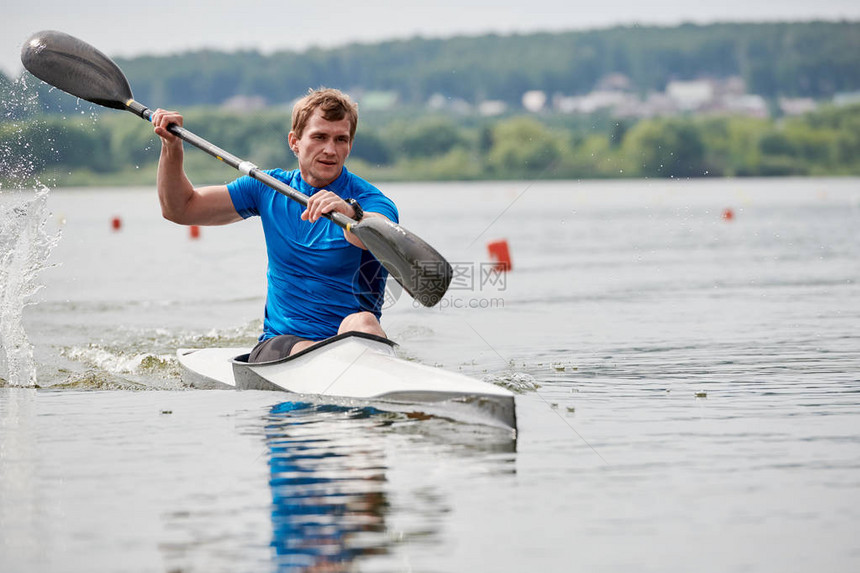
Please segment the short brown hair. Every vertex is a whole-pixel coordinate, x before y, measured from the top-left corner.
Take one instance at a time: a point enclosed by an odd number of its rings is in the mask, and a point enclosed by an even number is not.
[[[320,88],[316,90],[310,89],[307,95],[296,102],[292,110],[291,131],[300,139],[307,124],[316,109],[321,109],[324,118],[328,121],[339,121],[345,118],[350,119],[350,141],[354,140],[358,119],[358,106],[350,97],[339,90],[328,88]]]

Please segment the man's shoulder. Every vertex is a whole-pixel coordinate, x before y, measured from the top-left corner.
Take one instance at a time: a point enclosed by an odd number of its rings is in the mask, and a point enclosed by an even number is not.
[[[365,179],[344,168],[347,176],[347,185],[353,196],[367,194],[375,194],[384,195],[384,193],[374,185],[369,182]]]
[[[299,177],[300,177],[300,173],[298,169],[286,170],[279,168],[264,170],[264,172],[286,183],[291,184]]]
[[[396,205],[392,199],[386,195],[379,189],[364,179],[347,171],[349,178],[347,196],[356,199],[366,211],[380,213],[395,223],[399,221],[399,214]]]
[[[297,169],[291,170],[285,170],[280,168],[262,170],[262,172],[292,186],[294,181],[298,176],[299,171]],[[228,184],[228,188],[245,189],[252,187],[271,189],[260,181],[250,176],[246,175],[236,179]]]

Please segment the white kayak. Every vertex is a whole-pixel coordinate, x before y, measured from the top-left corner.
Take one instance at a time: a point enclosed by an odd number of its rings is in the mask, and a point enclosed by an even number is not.
[[[250,348],[234,348],[179,349],[177,353],[185,382],[198,388],[277,390],[303,395],[386,403],[395,411],[415,412],[516,429],[515,395],[507,389],[460,374],[408,361],[397,357],[394,350],[395,342],[355,331],[330,338],[287,358],[269,362],[251,363],[247,362]]]

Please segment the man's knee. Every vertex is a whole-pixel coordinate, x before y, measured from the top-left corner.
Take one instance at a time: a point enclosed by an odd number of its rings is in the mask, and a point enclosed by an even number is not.
[[[380,324],[375,315],[370,312],[364,311],[349,315],[343,319],[337,334],[340,334],[351,331],[355,331],[373,334],[380,336],[385,336]]]

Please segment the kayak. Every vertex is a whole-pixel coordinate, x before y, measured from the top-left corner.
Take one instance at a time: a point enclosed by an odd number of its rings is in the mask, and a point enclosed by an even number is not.
[[[515,395],[507,389],[460,374],[408,361],[396,356],[394,342],[377,336],[356,332],[349,332],[328,339],[286,358],[268,362],[248,363],[250,348],[230,348],[178,349],[177,354],[184,382],[194,387],[208,389],[274,390],[338,401],[358,400],[365,402],[382,403],[392,410],[409,413],[417,413],[475,423],[500,426],[516,430]]]

